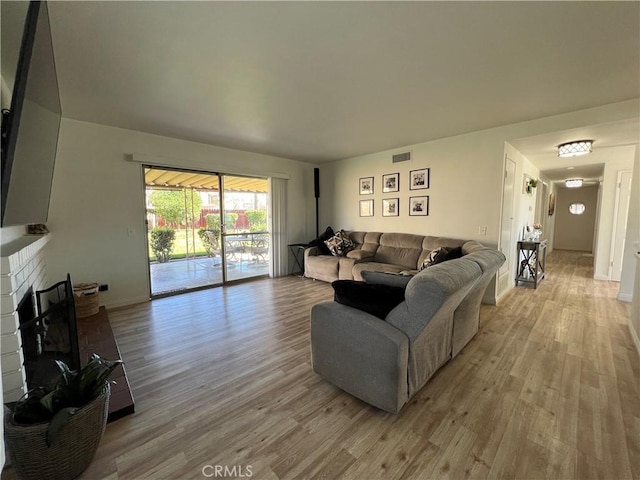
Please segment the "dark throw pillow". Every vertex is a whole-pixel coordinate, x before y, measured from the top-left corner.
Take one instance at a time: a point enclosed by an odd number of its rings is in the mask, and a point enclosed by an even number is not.
[[[442,246],[432,250],[421,266],[420,270],[424,269],[442,262],[463,257],[462,247],[446,247]]]
[[[389,312],[404,300],[405,288],[376,284],[369,284],[362,282],[351,280],[338,280],[331,283],[334,290],[334,300],[341,304],[364,311],[379,318],[384,320]]]
[[[448,248],[449,251],[446,260],[450,260],[460,258],[464,255],[462,249],[461,245],[460,247],[450,248]]]
[[[328,226],[324,232],[320,234],[317,238],[310,242],[309,241],[309,246],[316,246],[320,254],[325,255],[331,255],[330,249],[326,246],[325,241],[333,237],[335,234],[331,226]]]
[[[438,247],[430,252],[423,262],[420,268],[422,270],[429,267],[445,261],[448,254],[446,247]]]

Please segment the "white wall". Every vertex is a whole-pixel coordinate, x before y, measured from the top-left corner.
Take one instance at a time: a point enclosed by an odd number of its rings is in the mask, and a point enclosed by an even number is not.
[[[26,233],[26,226],[14,226],[12,227],[6,227],[0,228],[0,244],[4,245],[16,239],[25,235]]]
[[[139,154],[163,164],[214,172],[265,175],[276,173],[288,175],[288,242],[307,241],[313,238],[315,231],[313,184],[313,165],[291,160],[228,149],[63,118],[61,129],[52,192],[48,226],[52,234],[49,250],[48,274],[51,279],[62,278],[69,271],[74,282],[96,282],[109,284],[109,291],[101,294],[101,302],[110,307],[143,301],[149,297],[148,272],[145,237],[143,175],[141,164],[128,160],[129,154]],[[129,228],[134,235],[128,235]]]
[[[572,250],[592,252],[593,248],[599,186],[584,186],[580,188],[559,188],[557,198],[557,224],[555,229],[554,244],[556,249]],[[586,212],[580,215],[571,214],[568,207],[573,203],[584,203]]]
[[[636,146],[626,146],[605,149],[599,153],[606,157],[603,178],[601,185],[601,199],[599,209],[597,240],[594,255],[594,278],[601,280],[609,280],[609,268],[612,243],[612,234],[617,186],[618,172],[622,170],[633,170]],[[630,260],[625,257],[625,262]]]
[[[524,232],[527,226],[532,226],[536,219],[536,206],[537,200],[536,193],[537,189],[529,195],[524,188],[525,178],[539,179],[539,169],[532,164],[523,154],[507,142],[505,146],[506,155],[514,161],[516,165],[516,180],[514,214],[514,218],[515,236],[513,236],[513,241],[522,240]],[[546,232],[543,232],[543,238],[547,237]],[[515,278],[515,269],[513,275]]]
[[[457,238],[474,239],[496,246],[498,241],[499,211],[495,211],[490,207],[500,202],[501,190],[502,151],[493,145],[477,143],[478,134],[468,134],[454,143],[447,139],[411,146],[413,161],[395,164],[391,164],[391,155],[405,149],[382,152],[333,163],[321,169],[321,212],[322,226],[331,225],[334,229],[341,228],[353,230],[414,233],[423,235],[430,234]],[[430,189],[409,191],[409,170],[430,168]],[[409,216],[409,197],[429,195],[429,216]],[[382,174],[400,173],[400,191],[396,193],[382,193]],[[396,217],[382,217],[382,198],[400,198],[400,215]],[[359,195],[358,186],[359,177],[374,176],[374,195]],[[490,162],[475,162],[461,153],[476,143],[481,156],[498,159]],[[374,217],[358,217],[359,200],[374,199]],[[487,236],[479,235],[478,226],[487,226]],[[323,191],[324,184],[331,188],[327,199]]]

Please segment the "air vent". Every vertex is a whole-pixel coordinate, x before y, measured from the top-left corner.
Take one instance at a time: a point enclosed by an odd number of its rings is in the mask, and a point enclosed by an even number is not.
[[[392,155],[392,163],[397,163],[409,161],[411,160],[411,153],[410,151],[408,152],[400,153]]]

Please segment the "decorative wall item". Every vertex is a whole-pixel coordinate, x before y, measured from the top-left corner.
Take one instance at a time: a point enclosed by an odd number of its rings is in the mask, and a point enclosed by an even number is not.
[[[374,216],[374,200],[372,199],[370,200],[360,200],[359,205],[359,213],[360,217],[370,217]]]
[[[359,195],[369,195],[374,193],[374,177],[365,177],[359,179]]]
[[[410,190],[428,189],[430,185],[430,168],[423,168],[425,169],[413,170],[410,171]]]
[[[538,184],[539,180],[537,179],[533,179],[530,175],[526,174],[523,174],[523,194],[532,195],[534,191]]]
[[[382,199],[382,215],[387,217],[392,216],[399,216],[399,198],[393,198],[389,199]]]
[[[554,193],[551,193],[549,197],[549,203],[548,212],[548,216],[553,216],[555,212],[555,197]]]
[[[429,196],[418,196],[414,197],[410,197],[409,202],[409,216],[428,216],[429,212]]]
[[[394,173],[392,174],[387,174],[382,176],[383,193],[398,192],[399,190],[399,173]]]

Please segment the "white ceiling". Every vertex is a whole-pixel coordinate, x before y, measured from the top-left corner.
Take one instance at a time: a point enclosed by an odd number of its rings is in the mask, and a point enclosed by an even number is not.
[[[640,125],[639,118],[635,119],[588,126],[583,128],[563,131],[508,141],[544,173],[547,178],[552,181],[561,181],[571,178],[580,178],[585,179],[587,184],[596,184],[603,173],[604,165],[609,157],[609,152],[620,147],[640,144]],[[583,140],[593,140],[593,152],[584,156],[565,158],[559,158],[557,154],[557,146],[564,142]]]
[[[640,96],[640,2],[155,2],[50,2],[52,28],[64,117],[78,119],[184,139],[312,162],[330,161],[464,133],[631,99]]]

